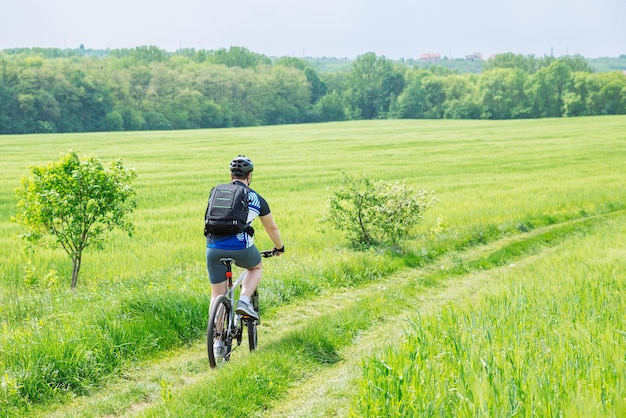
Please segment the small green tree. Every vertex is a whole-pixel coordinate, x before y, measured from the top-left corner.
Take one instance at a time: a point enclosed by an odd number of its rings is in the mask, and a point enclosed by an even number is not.
[[[402,183],[398,182],[373,181],[365,176],[351,177],[344,174],[342,186],[329,199],[329,214],[322,220],[331,224],[338,230],[345,231],[348,239],[357,246],[364,247],[379,245],[397,247],[398,243],[409,234],[411,228],[416,225],[419,220],[423,219],[423,212],[434,205],[436,201],[434,194],[421,190],[416,192]]]
[[[12,220],[30,229],[23,237],[31,244],[49,245],[53,247],[60,245],[71,258],[73,264],[71,288],[75,288],[80,269],[83,250],[90,245],[101,250],[104,244],[104,232],[112,230],[117,227],[131,234],[134,226],[123,218],[136,207],[135,193],[130,184],[136,176],[135,170],[125,170],[121,160],[113,161],[106,169],[96,158],[89,156],[81,157],[75,152],[71,151],[56,162],[51,162],[42,166],[31,166],[32,177],[25,176],[21,180],[21,186],[15,190],[18,201],[18,213]]]

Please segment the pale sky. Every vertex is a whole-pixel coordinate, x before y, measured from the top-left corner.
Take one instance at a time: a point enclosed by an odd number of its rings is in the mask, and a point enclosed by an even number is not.
[[[485,57],[495,53],[510,52],[518,54],[551,55],[579,54],[589,58],[626,55],[626,0],[287,0],[0,0],[0,49],[20,47],[41,47],[72,48],[113,49],[152,45],[172,52],[182,47],[211,50],[238,46],[272,57],[281,56],[354,58],[369,51],[391,59],[414,58],[428,52],[456,58],[480,51]]]

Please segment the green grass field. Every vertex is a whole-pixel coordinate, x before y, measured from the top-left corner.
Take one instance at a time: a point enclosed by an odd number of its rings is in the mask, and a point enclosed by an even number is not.
[[[413,315],[405,335],[387,348],[364,355],[362,373],[343,405],[352,415],[479,416],[538,415],[621,416],[626,408],[626,328],[623,317],[625,299],[626,117],[598,117],[515,121],[373,121],[196,131],[0,136],[1,167],[0,202],[0,322],[0,416],[48,414],[76,397],[97,399],[100,388],[140,364],[196,343],[204,337],[209,291],[204,262],[203,213],[211,185],[227,180],[229,159],[244,153],[256,163],[252,186],[269,201],[287,247],[286,257],[267,261],[261,289],[263,322],[288,324],[280,337],[260,334],[260,350],[212,374],[204,369],[206,359],[194,366],[194,373],[206,373],[171,396],[165,383],[157,400],[138,390],[133,396],[122,392],[114,403],[89,404],[90,416],[129,414],[134,404],[151,400],[140,413],[146,416],[205,416],[218,412],[240,417],[272,410],[296,385],[341,363],[357,337],[407,313]],[[86,251],[76,292],[70,292],[71,262],[61,250],[23,251],[19,227],[8,220],[17,210],[13,191],[30,166],[54,160],[71,149],[108,161],[120,157],[137,172],[138,209],[130,216],[137,228],[133,237],[112,233],[103,252]],[[416,189],[434,190],[439,201],[398,253],[351,251],[338,233],[317,221],[326,214],[328,196],[341,184],[342,172],[384,180],[401,180]],[[488,274],[490,283],[476,295],[427,312],[406,312],[404,307],[453,280],[462,283],[477,274]],[[346,302],[296,328],[285,316],[286,308],[328,298],[331,294]],[[244,370],[256,370],[251,381],[242,384],[234,398],[225,390],[206,390],[216,382],[238,385]],[[368,292],[397,275],[405,278],[393,293]],[[271,244],[261,231],[256,242],[262,250]],[[503,242],[484,256],[471,253]],[[61,416],[84,416],[76,409]],[[359,304],[349,296],[362,291]]]
[[[353,416],[564,416],[581,417],[604,416],[618,417],[626,415],[626,316],[626,279],[625,247],[626,220],[623,214],[590,226],[581,226],[557,248],[518,266],[513,258],[503,267],[488,272],[490,285],[462,303],[447,303],[429,315],[416,315],[411,319],[405,342],[388,348],[381,354],[366,360],[359,393],[353,404]]]

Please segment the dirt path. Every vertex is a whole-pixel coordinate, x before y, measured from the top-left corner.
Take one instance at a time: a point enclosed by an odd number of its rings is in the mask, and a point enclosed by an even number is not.
[[[391,341],[402,339],[406,322],[410,314],[432,312],[445,303],[470,296],[489,287],[497,286],[495,279],[499,268],[484,272],[469,274],[442,282],[431,288],[421,288],[415,302],[403,313],[386,317],[373,328],[361,333],[354,343],[340,352],[342,360],[297,385],[271,409],[260,416],[273,417],[299,417],[346,416],[355,388],[354,382],[360,373],[361,359],[373,355]],[[49,417],[99,416],[134,416],[145,407],[199,380],[210,380],[212,371],[208,366],[204,340],[169,353],[158,359],[143,363],[125,373],[124,377],[113,380],[93,396],[78,398]],[[339,309],[348,302],[355,302],[382,291],[399,291],[414,279],[429,274],[446,264],[445,259],[426,268],[406,269],[393,276],[352,290],[336,292],[313,300],[303,301],[283,308],[270,320],[266,320],[259,328],[259,340],[261,344],[277,340],[307,323],[312,318]],[[488,245],[478,247],[456,255],[469,260],[489,254],[513,242],[523,240],[549,229],[545,228],[501,240]],[[243,345],[236,352],[236,358],[249,356]]]
[[[287,396],[261,417],[328,417],[347,416],[356,389],[356,381],[360,376],[363,359],[377,354],[394,341],[401,341],[404,337],[405,329],[412,316],[433,313],[446,304],[457,301],[466,301],[486,291],[496,291],[501,285],[497,280],[503,270],[520,267],[553,250],[553,248],[544,248],[541,253],[525,257],[503,267],[467,274],[441,283],[436,287],[425,291],[421,289],[420,294],[413,305],[404,312],[398,315],[386,317],[382,323],[364,333],[350,346],[341,351],[342,361],[303,382],[291,390]],[[506,245],[532,237],[549,229],[545,228],[532,233],[503,239],[491,244],[468,250],[460,255],[466,260],[472,260],[492,253]],[[440,262],[428,268],[415,270],[407,270],[390,280],[371,286],[362,292],[380,291],[380,287],[393,286],[385,290],[394,291],[393,287],[400,287],[417,275],[427,275],[435,269],[443,267]]]
[[[392,341],[403,340],[404,326],[411,315],[433,312],[436,308],[456,299],[463,298],[485,288],[488,282],[492,282],[493,278],[484,274],[480,275],[465,276],[462,280],[448,281],[444,289],[438,289],[422,296],[411,309],[412,312],[386,318],[382,325],[361,335],[354,343],[341,352],[342,361],[325,370],[320,374],[314,376],[293,389],[275,408],[266,412],[265,417],[324,417],[347,416],[352,397],[356,389],[355,380],[360,376],[362,358],[374,355]]]

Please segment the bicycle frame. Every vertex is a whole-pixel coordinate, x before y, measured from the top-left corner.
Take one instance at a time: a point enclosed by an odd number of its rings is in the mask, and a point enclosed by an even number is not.
[[[232,271],[231,267],[234,260],[232,259],[226,259],[230,262],[227,265],[229,269],[226,274],[227,274],[227,290],[225,294],[226,297],[229,301],[231,308],[229,311],[228,323],[231,329],[231,330],[235,330],[239,323],[240,317],[236,314],[235,305],[235,289],[240,286],[246,276],[247,270],[244,270],[234,282],[232,282]]]
[[[214,368],[218,365],[213,349],[216,336],[220,340],[224,341],[226,348],[223,357],[224,361],[228,361],[232,352],[237,346],[241,345],[244,324],[247,329],[248,343],[251,352],[257,348],[257,325],[260,324],[260,318],[253,318],[246,315],[242,316],[236,312],[236,308],[235,289],[241,285],[245,278],[248,270],[244,270],[233,283],[233,277],[232,266],[235,262],[234,258],[226,257],[219,260],[227,267],[226,276],[226,292],[222,295],[217,296],[213,302],[209,310],[209,323],[207,331],[207,347],[210,365]],[[257,315],[259,311],[258,298],[258,292],[255,288],[252,298],[252,303]],[[274,250],[260,252],[262,257],[267,258],[275,255]],[[218,311],[222,305],[224,311]],[[236,341],[236,346],[232,343]]]

